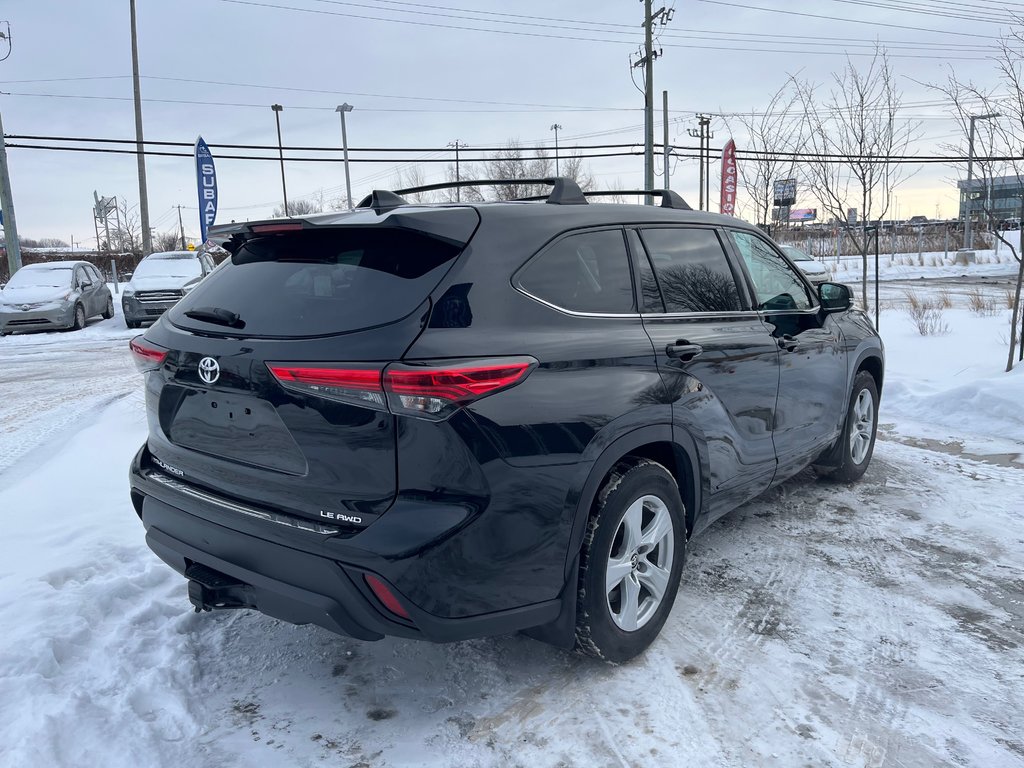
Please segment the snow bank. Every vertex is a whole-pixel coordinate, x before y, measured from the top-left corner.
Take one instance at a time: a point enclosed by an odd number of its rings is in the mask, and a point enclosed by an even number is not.
[[[994,316],[980,317],[964,309],[945,310],[943,319],[950,329],[949,335],[923,337],[919,334],[904,311],[883,311],[880,321],[881,332],[886,348],[887,377],[882,399],[881,421],[907,420],[960,435],[996,437],[1020,442],[1024,451],[1024,364],[1020,364],[1010,373],[1004,372],[1009,334],[1010,310],[1001,310]]]

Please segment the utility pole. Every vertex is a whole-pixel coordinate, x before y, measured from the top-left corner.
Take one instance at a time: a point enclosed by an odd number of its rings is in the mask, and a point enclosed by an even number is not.
[[[340,114],[342,131],[343,145],[344,168],[348,206],[349,211],[354,210],[354,205],[352,197],[349,160],[348,144],[345,114],[352,111],[354,107],[346,102],[336,107],[336,111]]]
[[[710,207],[709,193],[710,169],[710,140],[714,135],[710,130],[711,117],[703,114],[697,114],[698,129],[688,129],[688,135],[699,140],[699,210],[705,210]]]
[[[457,183],[461,182],[460,173],[460,165],[459,152],[460,148],[466,148],[467,145],[457,139],[453,142],[449,142],[447,146],[455,149],[455,160],[456,182]],[[457,202],[461,202],[461,187],[456,186],[456,192]]]
[[[182,206],[178,205],[177,207],[178,211],[179,222],[181,242],[181,247],[183,251],[187,248],[185,233],[183,225],[181,210]]]
[[[0,116],[0,209],[5,236],[9,275],[13,276],[16,271],[22,266],[21,255],[11,188],[2,121]]]
[[[555,175],[556,177],[560,175],[559,170],[558,137],[558,131],[564,127],[556,123],[551,126],[551,130],[554,131],[555,155]]]
[[[279,150],[280,166],[282,185],[284,213],[286,218],[289,216],[284,164],[280,122],[280,113],[283,109],[282,105],[278,104],[274,104],[270,106],[275,115]]]
[[[136,136],[136,145],[140,199],[140,222],[142,237],[142,257],[148,256],[152,251],[152,243],[149,220],[148,199],[144,146],[139,67],[136,21],[136,5],[135,0],[129,0],[130,6],[132,60],[133,70],[133,81]]]
[[[664,176],[664,189],[670,189],[670,157],[669,134],[668,90],[663,90],[663,154]]]
[[[652,0],[643,0],[645,11],[644,30],[645,36],[643,54],[631,65],[635,68],[644,67],[644,86],[645,108],[644,135],[645,150],[644,157],[644,179],[645,189],[650,190],[654,188],[654,164],[653,160],[654,130],[653,66],[654,60],[662,55],[661,49],[654,51],[654,23],[667,24],[671,19],[673,11],[662,7],[657,12],[652,12]],[[644,197],[647,205],[653,204],[653,198],[649,194]]]

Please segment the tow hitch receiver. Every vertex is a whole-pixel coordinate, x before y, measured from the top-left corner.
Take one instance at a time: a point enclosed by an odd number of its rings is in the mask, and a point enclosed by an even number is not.
[[[187,566],[184,576],[188,579],[188,596],[197,613],[205,610],[255,607],[251,598],[252,588],[243,582],[198,563],[192,563]]]

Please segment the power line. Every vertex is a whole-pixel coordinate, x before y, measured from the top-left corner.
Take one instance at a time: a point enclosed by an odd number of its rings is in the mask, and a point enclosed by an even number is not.
[[[409,25],[447,29],[539,38],[623,44],[629,40],[577,36],[569,35],[476,27],[408,19],[386,18],[361,14],[300,7],[253,0],[218,0],[222,2],[239,5],[314,14]],[[721,46],[675,45],[667,43],[662,47],[720,50],[743,50],[757,52],[800,53],[818,53],[822,55],[834,55],[841,51],[784,51],[773,49],[755,49],[745,48],[739,49]],[[984,60],[985,57],[955,57],[938,55],[934,56],[903,54],[890,54],[894,58],[915,58],[953,60]],[[985,36],[939,30],[923,30],[913,27],[864,21],[860,23],[962,36],[981,37]],[[793,12],[786,10],[786,14],[825,18],[829,17]],[[782,13],[781,9],[767,9],[748,6],[736,6],[754,8],[758,10],[774,10]],[[731,3],[717,3],[717,0],[699,0],[703,2],[713,2],[724,5],[736,5]],[[847,55],[873,55],[868,52],[861,53],[853,52]],[[576,31],[590,32],[576,27]],[[601,34],[619,34],[604,32]]]
[[[842,18],[828,15],[814,14],[779,8],[768,8],[760,6],[755,6],[721,0],[696,0],[699,2],[714,5],[775,13],[781,13],[787,16],[797,16],[843,22],[898,29],[975,38],[990,39],[990,35],[924,28],[916,26],[903,25],[872,21],[860,19]],[[221,0],[225,2],[234,2],[239,0]]]
[[[783,157],[806,161],[851,162],[871,162],[901,164],[960,163],[969,161],[967,156],[953,155],[870,155],[737,149],[739,157]],[[76,147],[15,144],[6,144],[9,148],[115,154],[138,154],[136,149],[118,149],[106,147]],[[643,156],[642,149],[636,149],[580,155],[584,159]],[[700,147],[672,144],[670,148],[684,158],[700,159]],[[144,155],[193,158],[193,153],[158,150],[144,150]],[[278,161],[278,158],[247,155],[233,155],[219,154],[218,159]],[[336,163],[343,161],[339,158],[317,157],[289,157],[289,162],[319,162]],[[991,156],[984,159],[990,162],[1015,161],[1024,160],[1024,156]],[[374,163],[392,163],[390,158],[358,158],[349,162]],[[450,158],[430,158],[416,161],[422,163],[449,163]],[[478,157],[469,162],[485,162],[492,158]],[[711,150],[710,155],[720,155],[720,150]],[[660,143],[654,146],[664,148]]]

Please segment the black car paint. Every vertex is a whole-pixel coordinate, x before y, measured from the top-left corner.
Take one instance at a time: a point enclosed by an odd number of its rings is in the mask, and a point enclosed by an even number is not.
[[[367,640],[386,634],[445,641],[547,625],[563,627],[546,639],[566,643],[566,615],[574,610],[577,558],[587,517],[601,482],[616,461],[629,452],[654,457],[677,473],[692,533],[826,453],[840,432],[853,376],[863,364],[881,380],[882,350],[876,333],[860,311],[787,313],[753,311],[743,262],[729,249],[746,310],[714,316],[649,314],[585,315],[551,307],[516,288],[514,276],[530,259],[567,232],[598,228],[681,224],[718,228],[754,229],[737,220],[709,214],[609,205],[567,206],[477,205],[481,226],[427,301],[411,314],[391,324],[339,336],[288,340],[239,338],[214,325],[200,333],[176,327],[166,315],[147,331],[144,338],[171,351],[163,368],[145,377],[151,436],[132,466],[133,498],[153,550],[180,572],[196,561],[254,585],[260,610],[294,622],[311,622]],[[386,361],[527,355],[539,364],[523,383],[466,406],[446,421],[433,422],[312,399],[282,390],[266,370],[265,361]],[[298,445],[267,452],[258,438],[260,424],[233,424],[225,439],[252,443],[248,462],[231,461],[174,443],[167,434],[182,401],[250,397],[269,402]],[[328,538],[239,516],[215,505],[183,500],[148,476],[171,466],[191,483],[216,495],[311,520],[322,520],[319,511],[339,506],[336,488],[345,488],[341,506],[362,522]],[[360,576],[376,573],[400,595],[413,620],[405,622],[378,605]],[[197,362],[208,354],[221,361],[222,379],[210,388],[198,381]],[[688,363],[667,356],[666,348],[682,340],[702,345],[704,351]],[[792,350],[778,345],[785,335],[797,340]]]

